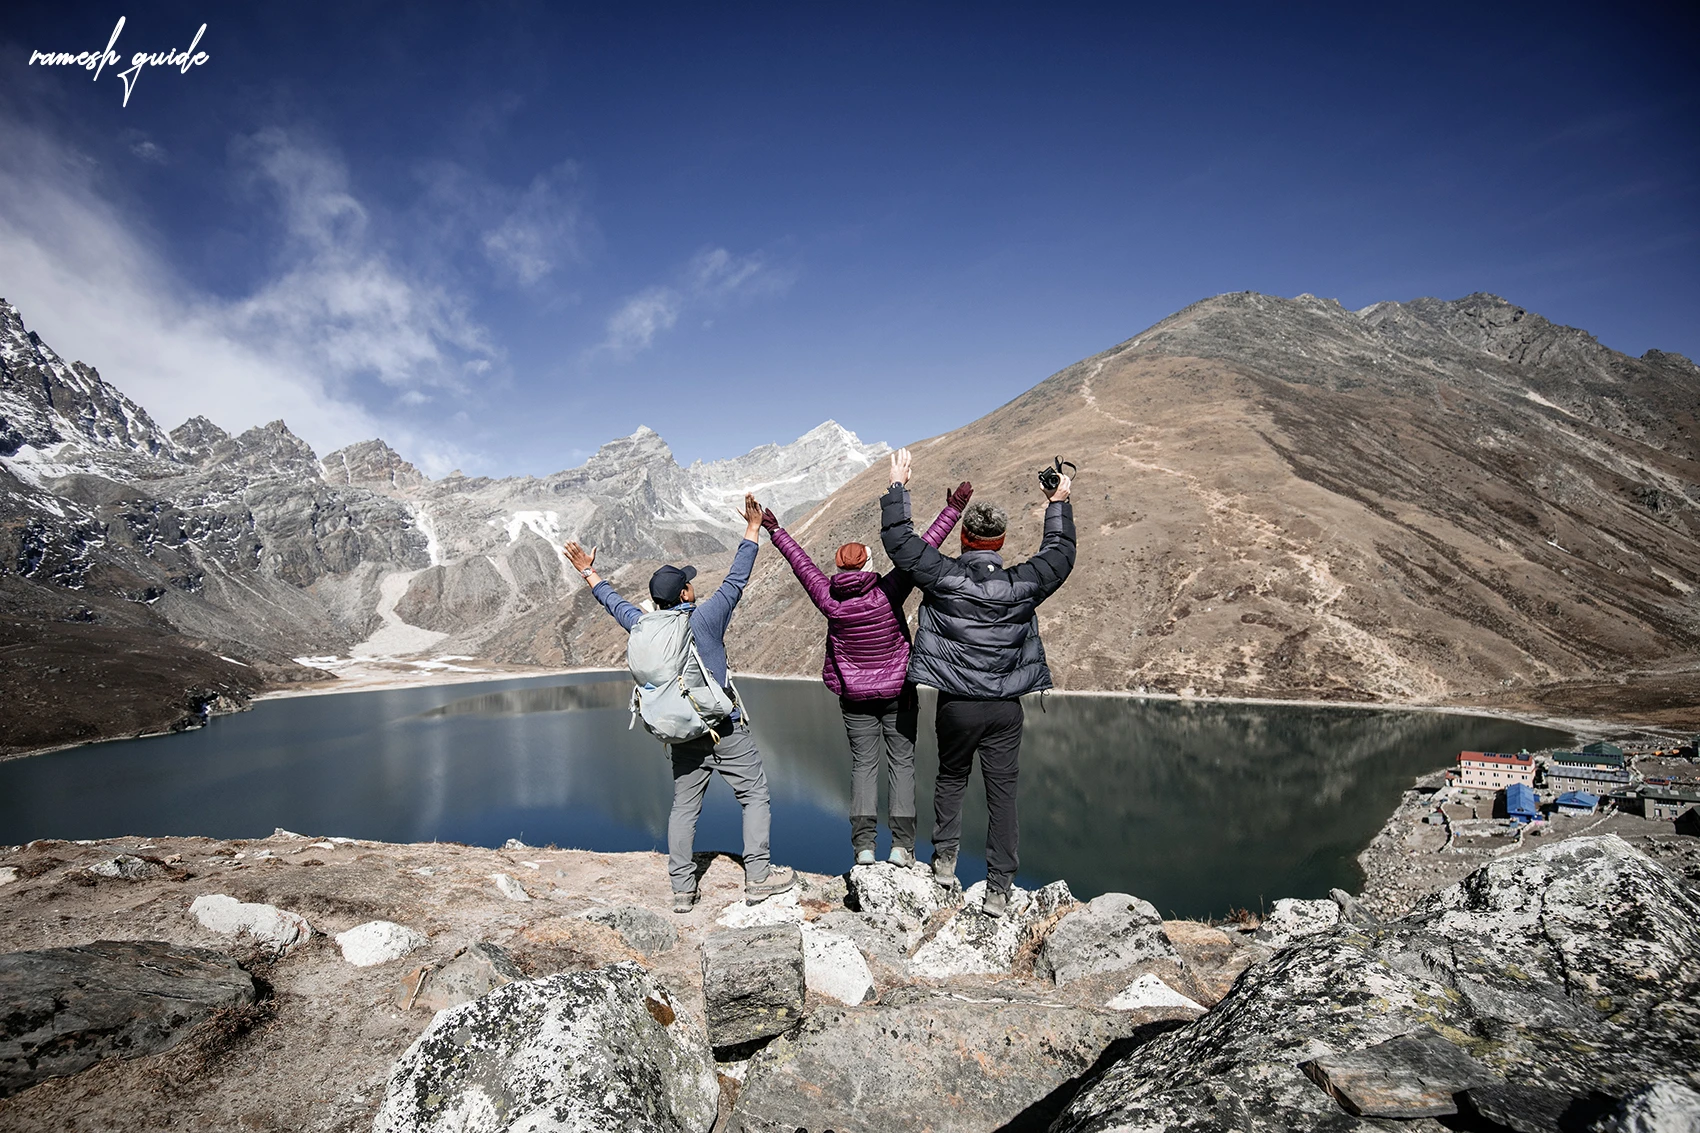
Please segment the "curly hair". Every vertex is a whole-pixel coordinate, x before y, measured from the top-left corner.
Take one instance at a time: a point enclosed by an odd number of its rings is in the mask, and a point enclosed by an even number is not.
[[[1008,515],[1003,509],[987,503],[975,501],[964,510],[962,517],[963,528],[971,535],[982,538],[993,537],[1004,534],[1008,523]]]

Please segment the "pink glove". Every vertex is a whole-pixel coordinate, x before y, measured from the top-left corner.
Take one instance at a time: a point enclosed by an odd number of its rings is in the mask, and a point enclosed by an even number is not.
[[[970,482],[964,481],[955,489],[947,494],[947,505],[960,510],[966,506],[971,498],[973,489]]]
[[[771,533],[779,528],[779,522],[770,509],[764,508],[761,519],[761,526]]]

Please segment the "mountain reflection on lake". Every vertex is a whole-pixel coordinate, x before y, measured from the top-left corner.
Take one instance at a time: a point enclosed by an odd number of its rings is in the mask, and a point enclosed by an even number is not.
[[[663,746],[628,723],[629,681],[601,673],[546,678],[269,700],[192,733],[95,745],[0,763],[0,842],[154,834],[262,837],[275,828],[400,842],[449,840],[494,846],[509,838],[608,851],[663,848],[671,782]],[[1567,743],[1566,734],[1501,720],[1444,714],[1052,695],[1028,701],[1020,780],[1022,885],[1064,878],[1081,898],[1116,889],[1146,897],[1167,915],[1209,916],[1287,896],[1314,897],[1360,884],[1355,860],[1415,776],[1449,764],[1460,749],[1512,750]],[[774,859],[810,871],[838,874],[848,867],[849,754],[836,701],[816,681],[739,679],[774,792]],[[729,790],[716,779],[699,828],[698,850],[740,850],[738,811]],[[923,838],[929,825],[937,748],[931,736],[933,697],[924,692],[917,778]],[[960,877],[983,878],[984,805],[977,776],[969,794]]]

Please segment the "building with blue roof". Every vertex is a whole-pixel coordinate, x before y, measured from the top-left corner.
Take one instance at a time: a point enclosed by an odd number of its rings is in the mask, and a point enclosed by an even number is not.
[[[1509,818],[1520,823],[1526,823],[1539,818],[1538,800],[1532,788],[1522,783],[1514,783],[1505,788],[1506,813]]]
[[[1586,791],[1575,790],[1562,793],[1556,799],[1555,807],[1558,813],[1583,815],[1596,813],[1601,798],[1596,794]]]

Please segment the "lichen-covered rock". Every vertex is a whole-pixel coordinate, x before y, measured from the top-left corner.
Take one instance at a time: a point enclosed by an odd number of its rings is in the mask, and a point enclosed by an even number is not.
[[[863,913],[896,915],[918,926],[925,923],[937,910],[958,906],[963,902],[961,889],[940,887],[933,879],[930,867],[919,863],[910,867],[881,862],[871,865],[856,866],[851,870],[849,886],[856,908]]]
[[[171,1048],[197,1024],[219,1010],[256,1001],[254,980],[230,957],[214,951],[152,941],[99,941],[84,946],[0,954],[0,1098],[47,1078],[75,1074],[110,1056],[133,1058]]]
[[[426,945],[429,941],[424,935],[406,926],[387,921],[371,921],[334,935],[334,939],[340,948],[345,961],[356,967],[371,967],[398,959]]]
[[[464,1004],[506,984],[524,979],[524,974],[510,955],[499,946],[486,942],[480,942],[460,952],[442,965],[428,965],[416,970],[405,980],[396,997],[398,1005],[407,1008],[418,1008],[434,1012]]]
[[[781,1034],[795,1027],[802,1018],[806,988],[804,952],[800,927],[794,924],[729,929],[706,937],[702,946],[702,974],[710,1042],[716,1047],[733,1047]]]
[[[967,1001],[950,996],[927,996],[911,1001],[857,1008],[817,1008],[797,1033],[776,1040],[755,1058],[739,1093],[730,1124],[733,1133],[792,1133],[800,1129],[849,1133],[977,1133],[1008,1127],[1019,1115],[1022,1129],[1037,1129],[1066,1102],[1066,1084],[1089,1069],[1107,1047],[1135,1030],[1135,1018],[1124,1013],[1044,1003]]]
[[[979,881],[964,894],[963,907],[912,957],[911,968],[916,975],[937,979],[965,975],[990,974],[1009,971],[1020,948],[1034,939],[1054,915],[1075,903],[1065,881],[1056,881],[1032,893],[1017,887],[1012,889],[1006,913],[1000,917],[987,917],[981,910],[986,884]]]
[[[120,854],[111,859],[96,863],[86,868],[89,874],[99,877],[126,880],[144,880],[162,876],[168,872],[165,866],[159,862],[127,854]]]
[[[1148,902],[1124,893],[1106,893],[1065,915],[1046,936],[1035,961],[1035,975],[1052,978],[1059,987],[1089,975],[1120,972],[1154,960],[1178,961],[1178,956],[1164,930],[1161,915]]]
[[[1675,1078],[1660,1078],[1646,1085],[1626,1098],[1610,1119],[1602,1124],[1604,1133],[1689,1133],[1700,1128],[1700,1092]]]
[[[1275,901],[1271,910],[1253,934],[1254,939],[1270,948],[1281,948],[1295,940],[1329,930],[1341,921],[1341,906],[1331,899],[1307,900],[1284,898]]]
[[[922,934],[920,925],[894,914],[878,914],[858,913],[845,910],[833,910],[818,916],[812,924],[836,932],[853,939],[865,955],[881,964],[900,969],[905,968],[910,953],[920,941]]]
[[[1170,987],[1156,974],[1146,973],[1131,983],[1105,1005],[1111,1009],[1131,1011],[1179,1011],[1197,1015],[1207,1010],[1200,1004]]]
[[[490,875],[492,881],[501,895],[509,900],[519,902],[525,902],[532,900],[522,884],[506,873],[498,872]]]
[[[808,923],[802,926],[806,986],[810,992],[846,1005],[861,1004],[874,989],[874,980],[865,958],[854,941],[847,936]]]
[[[373,1127],[374,1133],[570,1133],[707,1133],[715,1121],[719,1090],[705,1043],[679,1016],[670,995],[635,963],[620,963],[597,969],[510,983],[464,1005],[441,1012],[395,1064]]]
[[[1621,1101],[1644,1089],[1652,1078],[1700,1074],[1700,1014],[1690,1006],[1700,992],[1700,901],[1682,881],[1614,836],[1573,839],[1493,862],[1427,900],[1405,917],[1371,929],[1344,924],[1294,943],[1242,976],[1227,997],[1205,1016],[1132,1051],[1070,1105],[1055,1133],[1147,1128],[1198,1131],[1295,1128],[1370,1129],[1305,1076],[1299,1064],[1355,1052],[1425,1029],[1434,1031],[1510,1082],[1579,1101],[1596,1092]],[[1499,1104],[1505,1097],[1484,1093],[1484,1102]]]
[[[718,925],[731,928],[746,928],[787,924],[800,924],[805,918],[805,912],[800,904],[796,889],[791,890],[768,898],[753,905],[741,898],[728,905],[716,919]]]
[[[663,915],[642,907],[623,905],[624,906],[594,908],[582,914],[586,920],[606,925],[616,930],[628,947],[647,956],[657,955],[674,947],[678,941],[678,930]]]
[[[241,902],[225,894],[210,894],[198,897],[191,903],[190,911],[205,929],[226,935],[247,937],[276,955],[282,955],[308,939],[313,931],[305,918],[296,913],[267,904]]]
[[[1457,1045],[1424,1027],[1412,1033],[1356,1051],[1320,1057],[1301,1066],[1308,1076],[1353,1115],[1407,1119],[1450,1115],[1458,1112],[1456,1096],[1473,1088],[1500,1084],[1502,1080]]]

